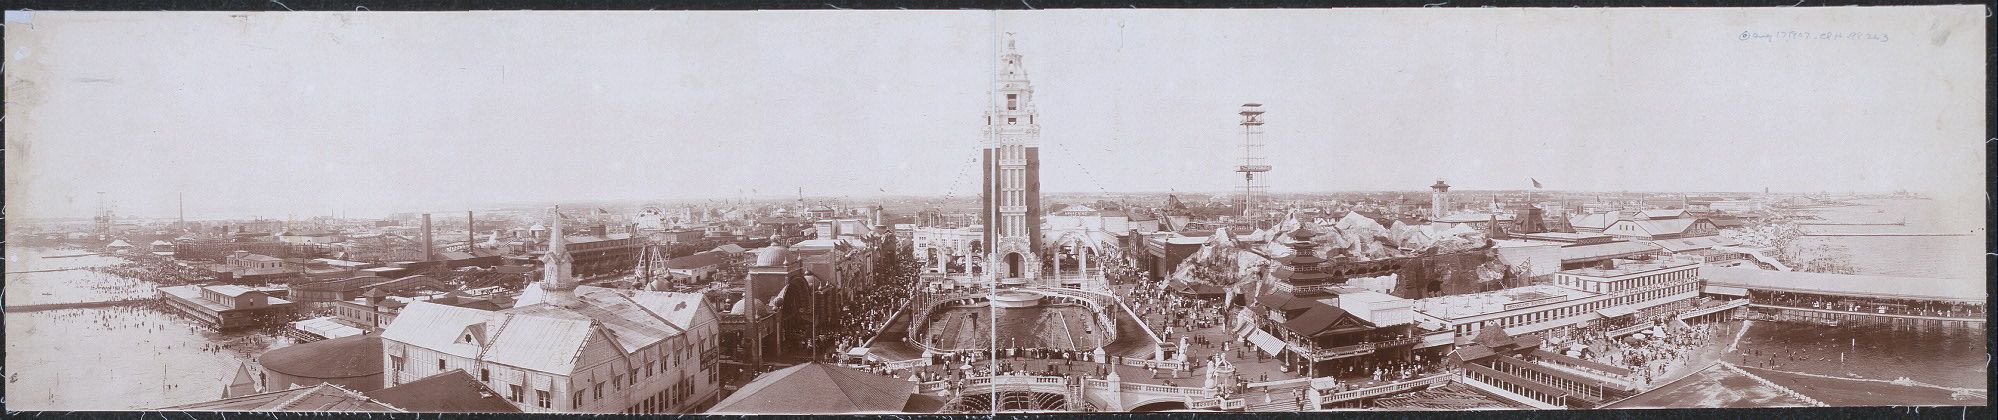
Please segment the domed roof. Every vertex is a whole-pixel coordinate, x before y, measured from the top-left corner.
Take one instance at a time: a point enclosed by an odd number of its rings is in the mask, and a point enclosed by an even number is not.
[[[262,354],[258,359],[263,368],[270,371],[296,377],[326,379],[359,377],[383,374],[383,345],[379,335],[359,335],[300,344],[271,350]]]

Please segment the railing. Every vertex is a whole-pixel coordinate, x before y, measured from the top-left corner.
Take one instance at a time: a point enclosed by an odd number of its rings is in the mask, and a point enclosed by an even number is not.
[[[1323,349],[1316,349],[1297,343],[1290,343],[1291,349],[1295,352],[1306,355],[1316,361],[1358,356],[1375,353],[1376,345],[1372,343],[1366,343]]]
[[[1680,314],[1677,318],[1682,320],[1694,317],[1701,316],[1748,305],[1749,299],[1736,299],[1713,307],[1698,309]]]
[[[1388,340],[1376,343],[1376,347],[1391,347],[1416,343],[1422,341],[1422,337],[1412,335],[1407,337]]]
[[[1608,336],[1613,338],[1627,335],[1651,328],[1654,326],[1648,323],[1640,323],[1635,325],[1614,329],[1608,332]]]
[[[1330,402],[1344,401],[1390,394],[1449,382],[1456,377],[1456,373],[1441,373],[1417,379],[1397,382],[1379,386],[1345,391],[1333,392],[1326,396],[1325,401]]]
[[[931,360],[926,358],[913,359],[898,361],[883,362],[883,368],[890,370],[897,370],[922,367],[930,364]]]
[[[1120,390],[1130,392],[1141,392],[1185,396],[1189,397],[1204,398],[1212,397],[1214,393],[1212,390],[1204,388],[1177,387],[1171,386],[1138,383],[1124,382],[1120,384]]]
[[[1192,370],[1187,363],[1173,360],[1158,360],[1147,358],[1122,358],[1122,364],[1136,367],[1188,371]]]
[[[931,394],[943,392],[948,385],[948,381],[933,381],[931,382],[922,382],[918,384],[916,393]]]

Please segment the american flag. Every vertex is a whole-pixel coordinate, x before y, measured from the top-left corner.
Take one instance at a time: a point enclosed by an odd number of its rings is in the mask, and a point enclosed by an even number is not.
[[[1534,188],[1539,189],[1537,188],[1542,188],[1542,185],[1537,179],[1529,178]]]

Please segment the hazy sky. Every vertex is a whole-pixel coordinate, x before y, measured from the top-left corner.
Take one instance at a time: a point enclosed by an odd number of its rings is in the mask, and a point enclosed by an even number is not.
[[[1049,191],[1223,191],[1236,186],[1241,137],[1236,112],[1242,102],[1266,103],[1274,191],[1418,190],[1440,177],[1463,189],[1525,188],[1531,176],[1551,189],[1658,191],[1919,191],[1983,201],[1984,8],[1644,9],[1237,11],[466,13],[7,13],[7,216],[87,216],[103,190],[125,215],[172,216],[176,193],[185,193],[190,217],[454,210],[497,202],[795,195],[977,194],[975,153],[1002,32],[1016,32],[1041,112],[1044,187]],[[1796,39],[1785,32],[1857,34],[1863,39]]]

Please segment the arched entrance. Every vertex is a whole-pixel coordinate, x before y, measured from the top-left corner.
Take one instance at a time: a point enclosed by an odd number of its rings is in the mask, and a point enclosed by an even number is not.
[[[1004,258],[1006,269],[1005,273],[1007,278],[1016,278],[1022,276],[1022,267],[1024,263],[1022,254],[1015,252],[1007,254]]]
[[[1189,408],[1184,402],[1176,401],[1159,401],[1145,404],[1129,408],[1127,411],[1132,412],[1156,412],[1172,410],[1184,410]]]

